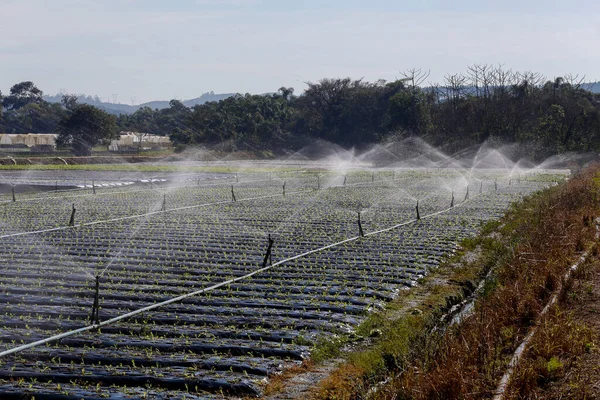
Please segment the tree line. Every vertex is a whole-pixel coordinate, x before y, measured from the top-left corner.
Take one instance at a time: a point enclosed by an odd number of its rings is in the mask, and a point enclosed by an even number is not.
[[[485,64],[470,66],[465,73],[444,76],[442,84],[424,86],[429,73],[416,69],[402,72],[394,82],[354,80],[349,78],[323,79],[318,82],[308,82],[306,90],[298,97],[292,88],[281,87],[276,93],[265,95],[238,94],[217,102],[210,102],[190,108],[177,100],[171,100],[168,108],[157,110],[144,107],[129,115],[111,116],[91,106],[77,104],[75,96],[64,96],[61,104],[45,102],[39,89],[32,82],[22,82],[12,87],[9,94],[2,99],[3,112],[0,116],[0,132],[61,132],[61,144],[75,149],[75,142],[102,141],[119,130],[145,132],[160,135],[169,135],[177,146],[199,145],[216,146],[230,150],[270,151],[277,153],[285,149],[294,150],[315,139],[322,139],[347,147],[359,147],[389,139],[417,136],[434,145],[456,150],[489,140],[499,143],[522,143],[539,158],[568,151],[600,151],[600,96],[585,89],[579,77],[569,75],[549,80],[535,72],[516,72],[502,67]],[[87,137],[79,138],[77,129],[88,117],[97,119],[87,127]],[[104,138],[91,134],[101,126]]]

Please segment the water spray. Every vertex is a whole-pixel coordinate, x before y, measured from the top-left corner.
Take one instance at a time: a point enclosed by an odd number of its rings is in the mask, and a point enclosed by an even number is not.
[[[364,233],[361,222],[361,214],[359,210],[358,213],[358,220],[357,220],[359,231],[359,235],[360,237],[364,237]]]
[[[271,266],[272,264],[272,247],[274,243],[274,240],[272,239],[270,233],[268,236],[268,246],[262,265],[263,269],[267,266],[267,262],[269,262]]]
[[[451,201],[450,208],[454,207],[454,191],[452,191],[451,196]]]
[[[12,186],[11,184],[12,196],[12,202],[16,202],[15,192],[15,188],[14,183]]]
[[[75,224],[75,216],[76,210],[74,202],[72,205],[72,211],[69,222],[68,226],[73,227]]]
[[[235,186],[231,185],[231,190],[232,202],[236,202],[237,201],[236,198],[234,191],[234,187]]]
[[[467,184],[466,189],[466,191],[464,200],[462,201],[466,201],[469,197],[469,187]]]
[[[416,210],[416,219],[418,220],[422,219],[420,218],[419,207],[419,202],[417,199]]]
[[[283,181],[282,191],[283,193],[283,197],[287,196],[286,195],[286,181]]]
[[[95,279],[95,292],[94,299],[90,321],[93,324],[99,324],[99,282],[100,276],[96,274]]]

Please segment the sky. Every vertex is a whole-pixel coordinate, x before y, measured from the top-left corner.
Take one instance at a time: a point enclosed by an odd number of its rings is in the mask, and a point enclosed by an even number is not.
[[[481,64],[503,65],[507,70],[539,72],[550,79],[567,74],[586,76],[586,81],[600,80],[600,1],[507,0],[501,1],[471,0],[412,0],[97,0],[0,0],[0,90],[5,95],[13,84],[31,80],[46,94],[67,93],[97,95],[104,101],[138,104],[151,100],[190,99],[210,91],[217,93],[271,93],[283,86],[295,88],[297,95],[306,88],[305,82],[316,82],[323,78],[384,79],[392,82],[408,69],[417,68],[430,72],[427,84],[443,83],[444,76],[465,72],[468,65]]]

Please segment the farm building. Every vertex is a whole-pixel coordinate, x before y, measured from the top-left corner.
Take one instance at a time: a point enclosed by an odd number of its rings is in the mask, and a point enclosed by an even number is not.
[[[49,152],[54,151],[56,147],[55,142],[58,135],[49,133],[25,133],[23,134],[0,134],[0,147],[5,151],[22,151],[26,149],[37,152]]]
[[[119,139],[112,140],[109,146],[109,151],[115,151],[126,152],[144,150],[151,150],[169,148],[171,147],[171,142],[169,136],[161,136],[138,132],[120,132]]]

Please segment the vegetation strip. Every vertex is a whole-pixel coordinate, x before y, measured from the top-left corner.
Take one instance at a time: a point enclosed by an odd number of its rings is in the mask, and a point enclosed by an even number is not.
[[[513,354],[506,371],[502,377],[495,392],[493,400],[504,400],[507,389],[514,372],[526,349],[537,331],[539,324],[535,324],[530,330],[524,339]],[[572,265],[568,270],[559,286],[548,302],[538,316],[538,321],[546,316],[551,308],[556,304],[565,287],[569,284],[574,274],[585,261],[597,245],[594,241],[592,247],[584,252],[575,264]],[[600,237],[600,219],[596,219],[596,234],[594,238],[596,242]]]

